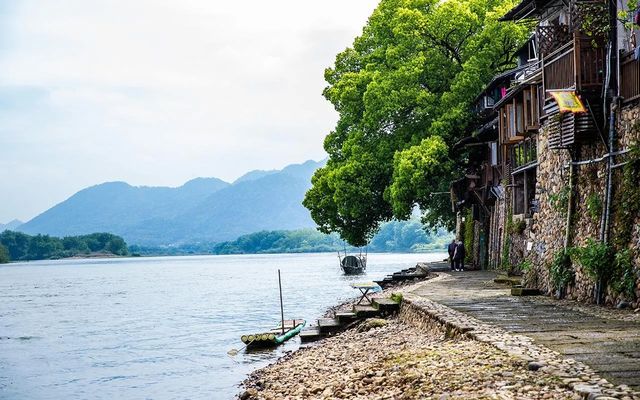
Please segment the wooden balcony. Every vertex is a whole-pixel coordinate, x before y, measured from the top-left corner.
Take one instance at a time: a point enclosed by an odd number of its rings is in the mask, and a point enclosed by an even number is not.
[[[630,102],[640,98],[640,60],[635,60],[633,52],[631,52],[621,57],[620,72],[621,72],[620,85],[620,92],[625,102]]]
[[[596,93],[600,92],[604,80],[605,62],[605,52],[603,46],[593,47],[591,39],[576,33],[572,40],[543,58],[543,82],[545,93],[550,90],[567,89],[572,89],[582,92],[591,92]]]

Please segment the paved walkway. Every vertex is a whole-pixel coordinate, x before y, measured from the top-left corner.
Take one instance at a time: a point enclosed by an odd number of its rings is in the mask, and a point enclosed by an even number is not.
[[[441,272],[443,279],[428,281],[413,293],[472,316],[481,321],[497,325],[506,330],[532,338],[537,343],[590,366],[603,377],[618,385],[625,384],[640,391],[640,315],[629,310],[618,310],[580,304],[569,301],[556,301],[545,296],[517,297],[511,296],[509,286],[493,283],[496,272],[484,271],[467,271],[463,272]]]

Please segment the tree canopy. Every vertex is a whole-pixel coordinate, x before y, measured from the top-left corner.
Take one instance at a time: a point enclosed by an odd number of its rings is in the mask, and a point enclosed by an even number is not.
[[[1,243],[0,246],[0,264],[10,262],[10,258],[8,249],[4,246]]]
[[[304,229],[292,231],[263,231],[241,236],[235,240],[216,244],[211,251],[216,254],[283,253],[320,252],[327,252],[342,251],[345,247],[344,242],[335,234],[323,234],[314,229]],[[432,234],[427,234],[418,220],[412,220],[404,222],[392,221],[381,225],[381,228],[368,245],[368,252],[417,252],[435,250],[444,250],[451,237],[450,233],[443,231],[439,231]],[[346,250],[355,250],[350,247]]]
[[[513,6],[513,0],[382,0],[351,47],[338,54],[334,66],[325,70],[325,78],[329,85],[323,93],[339,113],[339,119],[335,128],[325,139],[324,146],[329,155],[327,165],[316,172],[312,179],[313,187],[307,192],[304,203],[322,232],[337,232],[350,243],[357,246],[365,245],[385,221],[408,218],[416,205],[423,211],[423,222],[432,227],[451,227],[452,219],[448,197],[432,194],[448,190],[449,183],[460,171],[464,163],[464,154],[453,154],[450,145],[465,135],[471,118],[470,106],[476,96],[496,73],[514,67],[513,53],[523,42],[528,32],[525,26],[498,22],[498,18]]]
[[[98,253],[110,254],[123,256],[129,254],[126,243],[121,237],[107,233],[96,233],[79,236],[69,236],[61,239],[47,235],[39,235],[31,236],[20,232],[8,231],[0,232],[0,259],[2,255],[2,248],[6,248],[9,258],[14,261],[53,259]]]

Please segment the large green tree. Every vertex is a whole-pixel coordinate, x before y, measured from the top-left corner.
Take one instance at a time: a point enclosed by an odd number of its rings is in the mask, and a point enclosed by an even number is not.
[[[461,170],[464,154],[451,154],[451,144],[465,135],[471,117],[470,104],[495,73],[514,66],[513,53],[526,37],[527,27],[497,21],[513,4],[513,0],[382,0],[352,47],[337,55],[334,67],[325,70],[325,78],[329,84],[323,93],[339,113],[339,120],[334,130],[326,137],[324,145],[329,157],[327,165],[316,172],[312,179],[313,187],[307,192],[304,202],[322,232],[337,232],[352,245],[364,245],[385,221],[408,218],[413,208],[418,205],[424,213],[423,221],[433,227],[451,225],[451,214],[448,197],[433,194],[448,190],[449,181]]]

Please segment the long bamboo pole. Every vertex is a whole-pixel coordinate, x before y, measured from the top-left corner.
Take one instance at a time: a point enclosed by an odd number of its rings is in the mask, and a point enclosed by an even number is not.
[[[278,269],[279,290],[280,298],[281,318],[281,324],[282,332],[283,336],[285,332],[285,323],[284,319],[283,302],[282,291],[281,280],[281,276],[280,269]]]

